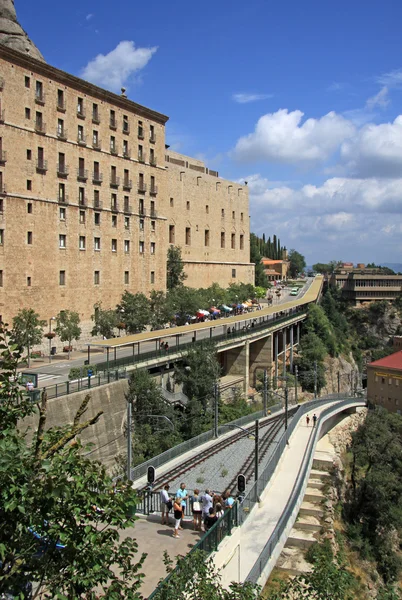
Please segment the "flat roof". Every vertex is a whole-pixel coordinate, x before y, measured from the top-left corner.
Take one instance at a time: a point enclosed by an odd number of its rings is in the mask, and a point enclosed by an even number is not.
[[[102,348],[116,348],[133,345],[137,343],[182,335],[193,331],[206,330],[211,328],[225,325],[229,325],[246,320],[248,318],[255,318],[280,312],[315,301],[318,295],[323,280],[323,276],[317,276],[311,285],[309,289],[302,298],[293,300],[282,304],[269,307],[260,311],[234,317],[224,318],[214,321],[199,323],[171,328],[152,331],[146,331],[131,335],[92,342],[87,346]]]

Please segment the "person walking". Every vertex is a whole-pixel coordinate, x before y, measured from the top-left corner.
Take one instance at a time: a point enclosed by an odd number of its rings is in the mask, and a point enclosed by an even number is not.
[[[306,423],[308,427],[309,425],[310,419],[309,415],[306,415]]]
[[[193,527],[195,531],[201,531],[201,521],[202,511],[200,499],[199,494],[199,490],[195,488],[193,496],[190,497],[190,501],[193,515]]]
[[[170,499],[168,492],[170,486],[166,483],[163,488],[160,492],[160,497],[161,513],[162,517],[161,524],[169,524],[169,512],[172,507],[172,502]]]
[[[182,505],[181,503],[182,501],[180,497],[176,497],[173,505],[175,522],[174,527],[173,537],[176,538],[180,538],[180,536],[178,532],[179,529],[181,529],[180,525],[183,513],[182,509]]]
[[[186,483],[182,482],[179,489],[176,494],[176,497],[178,497],[181,499],[182,513],[182,523],[183,521],[187,505],[186,502],[188,498],[188,493],[186,489]],[[182,525],[181,527],[180,525],[180,529],[183,529]]]
[[[316,426],[317,418],[316,414],[314,413],[312,420],[313,418],[313,427],[315,427]]]

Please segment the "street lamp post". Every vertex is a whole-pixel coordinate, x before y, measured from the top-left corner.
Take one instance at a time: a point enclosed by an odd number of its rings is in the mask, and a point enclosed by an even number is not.
[[[48,335],[49,341],[49,364],[51,361],[51,353],[52,335],[52,321],[56,320],[56,317],[53,317],[49,318],[49,331]]]

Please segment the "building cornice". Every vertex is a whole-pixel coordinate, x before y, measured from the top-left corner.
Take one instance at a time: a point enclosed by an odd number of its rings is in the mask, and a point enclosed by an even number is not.
[[[53,79],[59,83],[77,89],[83,93],[87,94],[105,102],[137,114],[163,125],[168,121],[169,117],[163,114],[138,104],[126,98],[106,90],[41,61],[4,46],[0,46],[0,57],[7,61],[18,65],[24,68],[29,69],[43,76]]]

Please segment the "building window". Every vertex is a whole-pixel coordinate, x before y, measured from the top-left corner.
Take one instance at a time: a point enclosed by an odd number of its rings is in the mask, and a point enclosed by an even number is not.
[[[209,205],[206,205],[206,213],[209,214]]]
[[[86,240],[85,236],[80,236],[79,239],[79,249],[81,250],[85,250],[86,248]]]
[[[232,278],[236,278],[236,269],[232,269]]]
[[[169,243],[174,244],[175,242],[175,226],[173,225],[169,225]]]
[[[86,204],[85,199],[85,188],[81,187],[79,187],[79,196],[78,194],[79,203],[80,205],[84,205]]]
[[[221,248],[225,248],[225,232],[221,232]]]
[[[153,284],[155,283],[155,273],[156,272],[152,271],[150,273],[150,283]]]
[[[234,249],[235,249],[235,235],[233,232],[231,235],[231,248]]]
[[[235,217],[235,211],[232,211],[232,218],[234,221]]]
[[[60,285],[64,286],[65,284],[66,278],[66,274],[65,270],[61,270],[60,272],[59,270],[59,285]]]
[[[151,255],[154,255],[155,253],[156,248],[156,244],[155,242],[151,242],[150,247],[150,251]]]
[[[191,244],[191,229],[190,227],[186,227],[185,232],[185,245],[190,246]]]
[[[144,139],[144,134],[142,121],[138,121],[138,138],[140,139]]]
[[[0,245],[1,247],[4,243],[4,230],[2,229],[0,229]]]
[[[99,115],[98,104],[94,103],[93,102],[92,113],[92,119],[95,123],[99,122]]]
[[[94,250],[96,251],[100,251],[101,247],[101,239],[98,237],[94,237]]]
[[[140,241],[139,244],[139,253],[142,254],[144,253],[144,241]]]
[[[123,133],[129,133],[129,126],[128,117],[127,115],[123,115]]]
[[[170,198],[170,207],[173,207],[174,205],[174,199],[172,198]]]
[[[28,231],[27,234],[27,244],[32,245],[33,241],[33,233],[30,231]]]
[[[154,125],[150,125],[150,142],[154,143],[156,138],[155,137],[155,129]]]
[[[112,227],[117,227],[117,215],[112,215]]]
[[[66,235],[64,234],[60,234],[59,237],[59,248],[66,248]]]
[[[100,271],[94,271],[94,283],[95,285],[99,285],[100,283]]]
[[[3,270],[0,270],[0,287],[3,287]]]
[[[242,233],[240,236],[240,250],[244,250],[244,236]]]
[[[151,232],[155,232],[156,228],[156,221],[152,220],[151,221]]]
[[[100,226],[101,218],[101,214],[97,212],[95,212],[94,215],[94,223],[96,226]]]
[[[111,242],[111,248],[112,252],[117,252],[117,239],[112,239]]]
[[[25,86],[26,88],[30,88],[30,78],[29,76],[25,76]]]
[[[65,108],[64,97],[64,91],[60,89],[58,89],[57,92],[57,107],[63,109]]]
[[[80,116],[84,116],[84,99],[79,97],[77,100],[77,115]]]
[[[31,149],[27,149],[27,160],[31,160],[32,158],[32,151]]]
[[[223,219],[225,215],[225,211],[222,207],[221,212],[221,216]]]
[[[144,219],[140,219],[139,222],[139,227],[140,231],[144,231],[144,226],[145,222]]]
[[[124,274],[124,284],[128,285],[129,283],[129,271],[125,271]]]
[[[210,240],[210,232],[207,228],[204,233],[204,244],[205,246],[209,246]]]
[[[124,223],[125,229],[129,229],[130,227],[130,219],[129,217],[125,217],[124,219]]]
[[[41,81],[36,81],[36,83],[35,94],[37,99],[42,101],[43,99],[43,85]]]
[[[190,210],[190,203],[188,200],[186,203],[186,209],[189,210]]]
[[[110,110],[110,127],[114,129],[116,129],[116,117],[115,112],[114,110]]]
[[[63,202],[65,201],[66,197],[65,188],[65,184],[63,183],[59,183],[59,200]]]
[[[59,219],[63,221],[65,221],[66,217],[66,209],[64,207],[60,207],[59,210]]]
[[[243,212],[240,213],[240,219],[242,223],[243,221]]]
[[[79,223],[81,224],[85,224],[86,219],[86,215],[85,211],[81,210],[79,212]]]
[[[25,117],[28,121],[31,117],[31,112],[30,108],[26,107],[25,108]]]
[[[33,212],[33,204],[29,202],[27,205],[27,212],[30,214],[34,213]]]
[[[27,188],[28,191],[32,191],[32,182],[31,180],[27,180],[26,184]]]
[[[130,241],[128,240],[124,240],[124,251],[127,255],[130,251]]]
[[[79,142],[83,142],[85,141],[84,134],[84,130],[83,126],[79,125],[78,124],[77,141]]]

